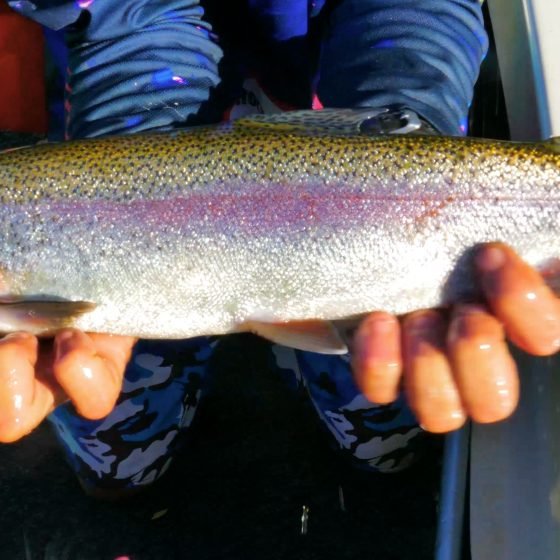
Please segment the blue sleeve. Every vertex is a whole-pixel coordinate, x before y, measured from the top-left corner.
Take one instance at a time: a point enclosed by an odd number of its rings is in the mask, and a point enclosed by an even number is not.
[[[480,65],[486,53],[487,43],[479,0],[343,0],[332,11],[322,51],[317,95],[325,107],[382,106],[397,103],[403,104],[416,111],[442,132],[448,134],[465,134],[467,115]]]
[[[66,131],[69,138],[140,132],[145,130],[164,129],[183,124],[208,100],[211,88],[219,84],[218,65],[223,53],[215,41],[209,24],[202,20],[203,12],[197,0],[138,1],[134,0],[36,0],[32,3],[24,0],[9,2],[12,8],[52,29],[65,29],[68,49],[67,119]]]

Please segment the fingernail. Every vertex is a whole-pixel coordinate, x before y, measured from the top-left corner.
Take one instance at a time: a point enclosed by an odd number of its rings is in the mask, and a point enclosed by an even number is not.
[[[421,423],[420,426],[423,430],[434,433],[447,433],[458,429],[463,425],[466,420],[466,416],[463,410],[458,408],[459,409],[453,409],[433,417],[424,423]]]
[[[382,315],[378,316],[372,316],[366,320],[364,326],[365,334],[370,335],[383,335],[389,333],[394,329],[397,319],[391,316],[387,315]]]
[[[465,304],[455,308],[452,318],[449,325],[447,340],[449,344],[454,344],[459,338],[476,334],[481,324],[477,321],[476,317],[488,312],[483,306],[474,304]]]
[[[455,315],[458,316],[468,315],[480,313],[486,313],[488,309],[484,306],[479,304],[470,303],[466,304],[461,304],[455,307],[454,310]]]
[[[558,315],[550,311],[548,312],[543,312],[541,316],[541,320],[538,327],[542,330],[542,339],[544,340],[548,339],[551,352],[558,351],[560,348],[560,321]]]
[[[463,334],[465,330],[465,325],[464,314],[455,316],[451,321],[448,329],[447,340],[447,344],[453,345],[460,339]]]
[[[406,321],[407,331],[420,332],[430,331],[439,326],[441,323],[442,318],[438,312],[430,311],[409,316]]]
[[[76,338],[76,333],[73,331],[63,331],[56,336],[56,358],[57,360],[72,350],[75,344]]]
[[[393,360],[395,354],[399,351],[396,347],[399,343],[400,339],[400,335],[396,327],[398,327],[398,322],[396,318],[389,315],[381,315],[368,317],[360,326],[356,335],[356,358],[359,364],[382,361]],[[396,336],[389,336],[394,333]]]
[[[403,337],[404,345],[403,349],[405,356],[432,356],[436,353],[440,353],[444,352],[445,346],[445,326],[442,317],[435,313],[431,313],[428,315],[412,318],[410,323],[405,323],[403,331]]]
[[[56,335],[56,338],[59,343],[65,342],[67,341],[74,336],[74,331],[66,330],[68,331],[63,331]]]
[[[475,258],[476,263],[480,270],[487,272],[491,272],[499,270],[505,263],[507,259],[507,256],[504,250],[498,247],[486,247],[478,252]]]
[[[3,337],[4,340],[20,340],[22,341],[31,339],[34,335],[31,334],[26,332],[20,331],[16,332],[13,332],[8,334]]]

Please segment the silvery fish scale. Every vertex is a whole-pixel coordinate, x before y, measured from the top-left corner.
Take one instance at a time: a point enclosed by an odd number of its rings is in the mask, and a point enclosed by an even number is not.
[[[468,256],[479,242],[499,240],[509,243],[530,263],[540,265],[560,254],[560,156],[558,143],[518,144],[459,138],[408,136],[371,137],[360,133],[355,124],[367,117],[367,112],[326,111],[247,119],[232,126],[204,127],[176,133],[88,140],[16,150],[0,155],[0,286],[5,300],[91,302],[92,309],[68,315],[66,324],[88,331],[135,335],[147,338],[179,338],[244,330],[248,322],[283,322],[316,319],[336,320],[378,309],[400,314],[416,309],[442,305],[452,300],[476,297]],[[13,305],[0,306],[0,328],[7,331],[22,328],[42,333],[53,328],[48,322],[34,321],[28,309],[16,317]]]

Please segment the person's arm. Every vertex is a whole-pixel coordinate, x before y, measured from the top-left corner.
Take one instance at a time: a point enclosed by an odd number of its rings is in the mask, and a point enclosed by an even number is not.
[[[33,2],[10,2],[13,8],[53,30],[65,30],[68,68],[66,100],[66,131],[68,139],[113,134],[133,133],[149,130],[163,130],[183,125],[192,119],[208,99],[212,88],[219,83],[218,65],[223,53],[213,37],[209,24],[204,21],[202,9],[197,0],[170,0],[165,2],[96,0],[37,0]]]
[[[481,63],[486,53],[488,44],[479,0],[342,0],[330,14],[323,41],[317,93],[324,107],[354,107],[358,106],[381,107],[394,104],[400,104],[412,109],[422,116],[442,133],[454,135],[465,134],[468,110]]]

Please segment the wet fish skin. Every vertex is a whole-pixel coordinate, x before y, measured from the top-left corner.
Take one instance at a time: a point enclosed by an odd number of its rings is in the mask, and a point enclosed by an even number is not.
[[[335,320],[378,309],[399,314],[473,296],[475,290],[469,270],[469,251],[480,242],[502,240],[512,245],[530,264],[539,265],[560,254],[560,147],[558,143],[520,144],[461,138],[401,136],[373,137],[336,129],[325,115],[286,115],[284,121],[248,120],[232,126],[205,127],[167,134],[126,136],[33,147],[0,155],[0,266],[4,298],[91,302],[96,308],[73,314],[69,306],[67,320],[54,326],[71,325],[88,331],[133,335],[146,338],[180,338],[244,330],[248,324],[316,319]],[[19,316],[0,305],[0,330],[8,331],[23,328],[37,332],[52,331],[53,324],[34,321],[28,312]]]

